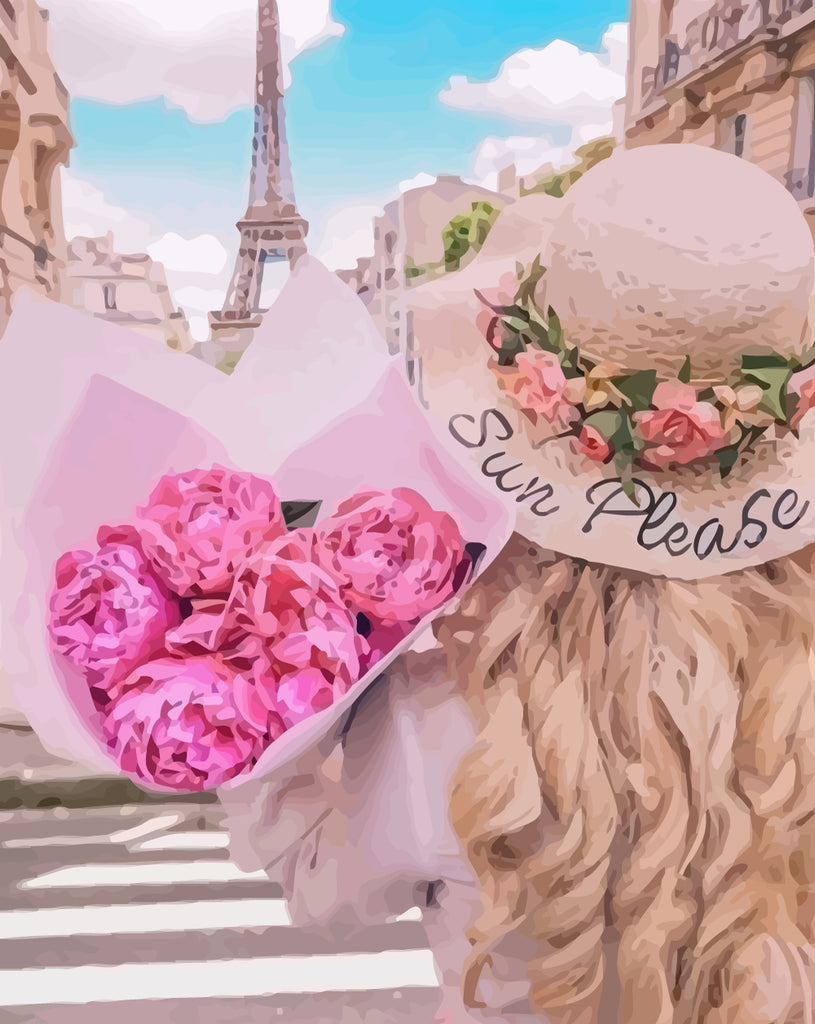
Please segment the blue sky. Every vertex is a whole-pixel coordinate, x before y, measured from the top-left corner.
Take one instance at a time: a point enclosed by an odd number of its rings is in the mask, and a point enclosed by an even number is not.
[[[599,0],[571,7],[537,0],[415,0],[410,6],[369,0],[321,0],[280,0],[284,34],[291,21],[292,49],[301,51],[292,64],[287,101],[287,124],[298,201],[319,254],[328,253],[332,223],[347,233],[355,209],[364,220],[416,175],[448,173],[479,177],[476,158],[485,139],[541,138],[542,152],[568,147],[577,122],[605,121],[607,83],[600,82],[587,109],[581,109],[582,75],[588,80],[597,64],[578,63],[579,50],[546,47],[557,39],[597,53],[608,25],[626,20],[626,4]],[[170,232],[188,240],[213,234],[232,254],[238,238],[233,226],[246,201],[252,120],[249,104],[234,102],[232,112],[196,106],[174,87],[173,45],[180,67],[200,43],[201,73],[216,93],[219,73],[238,98],[249,100],[252,78],[251,0],[243,0],[225,64],[219,62],[215,0],[198,0],[202,26],[185,41],[180,7],[178,24],[165,24],[167,45],[161,42],[167,88],[158,74],[140,84],[144,62],[160,35],[150,36],[163,17],[162,7],[128,0],[83,0],[58,0],[52,13],[55,61],[72,94],[71,119],[77,146],[73,153],[65,205],[87,203],[87,221],[96,226],[109,204],[143,223],[147,242]],[[476,83],[495,78],[506,58],[528,49],[536,62],[514,96],[512,85],[494,100]],[[97,17],[95,50],[83,50],[77,17],[102,1],[122,15],[109,21],[109,43]],[[114,33],[128,29],[134,55],[123,54],[123,68],[105,66],[98,54],[117,44]],[[348,239],[348,264],[365,233],[361,222]],[[564,96],[553,98],[559,79],[579,80]],[[77,4],[72,24],[60,20],[60,6]],[[120,24],[133,4],[133,26]],[[213,32],[203,18],[210,3]],[[345,254],[333,245],[334,263]],[[66,208],[69,227],[77,218]]]

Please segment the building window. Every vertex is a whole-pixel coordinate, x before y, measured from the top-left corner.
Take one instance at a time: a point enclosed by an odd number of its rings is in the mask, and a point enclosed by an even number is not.
[[[739,114],[722,120],[720,127],[720,143],[719,147],[722,151],[727,152],[739,157],[747,157],[748,147],[749,122],[746,114]]]
[[[788,188],[796,199],[811,199],[815,194],[815,77],[810,75],[799,77],[793,150],[792,169],[789,174]]]
[[[674,41],[666,40],[663,61],[663,83],[667,84],[676,78],[678,73],[680,52],[678,46]]]
[[[116,289],[114,284],[103,284],[104,303],[106,311],[113,311],[117,310],[116,299]]]
[[[744,154],[746,127],[746,114],[741,114],[736,116],[734,123],[734,155],[742,158]]]

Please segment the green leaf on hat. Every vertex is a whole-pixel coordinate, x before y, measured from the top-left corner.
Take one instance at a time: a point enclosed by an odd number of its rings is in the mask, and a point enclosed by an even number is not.
[[[502,322],[507,329],[515,333],[521,333],[527,330],[529,326],[529,320],[516,316],[511,315],[503,317]]]
[[[650,407],[657,384],[657,370],[643,370],[630,375],[613,379],[614,385],[634,411],[644,411]]]
[[[794,420],[800,404],[800,396],[793,392],[787,393],[786,404],[786,408],[788,423]]]
[[[689,384],[691,379],[691,364],[690,357],[686,356],[685,360],[678,374],[678,379],[680,383]]]
[[[784,368],[788,368],[789,364],[785,357],[772,353],[765,353],[756,355],[746,354],[742,355],[741,365],[743,371],[759,370],[773,367]]]
[[[602,410],[588,416],[583,422],[584,426],[592,426],[608,442],[624,428],[622,421],[627,421],[627,417],[619,410]]]
[[[546,268],[543,268],[540,263],[540,256],[538,255],[533,262],[526,276],[521,282],[518,289],[515,300],[517,305],[524,306],[531,304],[536,288],[546,272]]]
[[[626,496],[638,507],[640,503],[637,494],[636,487],[631,472],[630,464],[628,470],[625,474],[621,473],[621,488]]]
[[[579,351],[575,346],[565,351],[561,351],[561,364],[566,376],[573,379],[584,376],[583,370],[580,368],[579,359]]]
[[[533,305],[530,309],[526,311],[527,314],[531,323],[548,335],[550,328],[550,323],[541,314],[537,307]]]
[[[717,450],[715,454],[719,464],[720,474],[721,478],[727,477],[735,465],[739,457],[739,451],[737,446],[733,446]]]
[[[777,420],[787,421],[787,386],[792,375],[792,371],[785,361],[782,365],[775,364],[752,368],[745,370],[745,379],[760,386],[764,393],[758,407],[769,413]]]
[[[515,334],[511,334],[502,338],[499,359],[499,365],[510,365],[519,353],[525,351],[526,346],[521,336]]]

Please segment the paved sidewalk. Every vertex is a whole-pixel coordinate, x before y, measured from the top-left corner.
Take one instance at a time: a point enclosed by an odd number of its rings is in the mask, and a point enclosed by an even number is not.
[[[45,749],[33,731],[25,727],[0,724],[0,812],[28,808],[32,809],[63,806],[73,808],[168,802],[168,796],[146,792],[131,782],[115,774],[88,777],[86,769],[72,762],[56,757]],[[215,794],[203,794],[192,798],[195,803],[216,803]]]
[[[35,733],[30,728],[0,723],[0,778],[18,778],[23,781],[32,782],[53,781],[83,778],[87,776],[87,771],[74,763],[57,757],[45,750]]]

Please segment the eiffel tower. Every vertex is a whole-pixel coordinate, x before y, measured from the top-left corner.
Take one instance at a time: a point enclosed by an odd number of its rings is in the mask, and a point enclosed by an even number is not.
[[[284,96],[278,0],[259,0],[255,119],[248,209],[237,225],[240,235],[240,246],[235,268],[222,310],[210,313],[209,318],[212,338],[256,328],[262,320],[261,289],[265,264],[288,261],[292,264],[306,252],[305,238],[309,226],[299,215],[296,208],[285,129]]]

